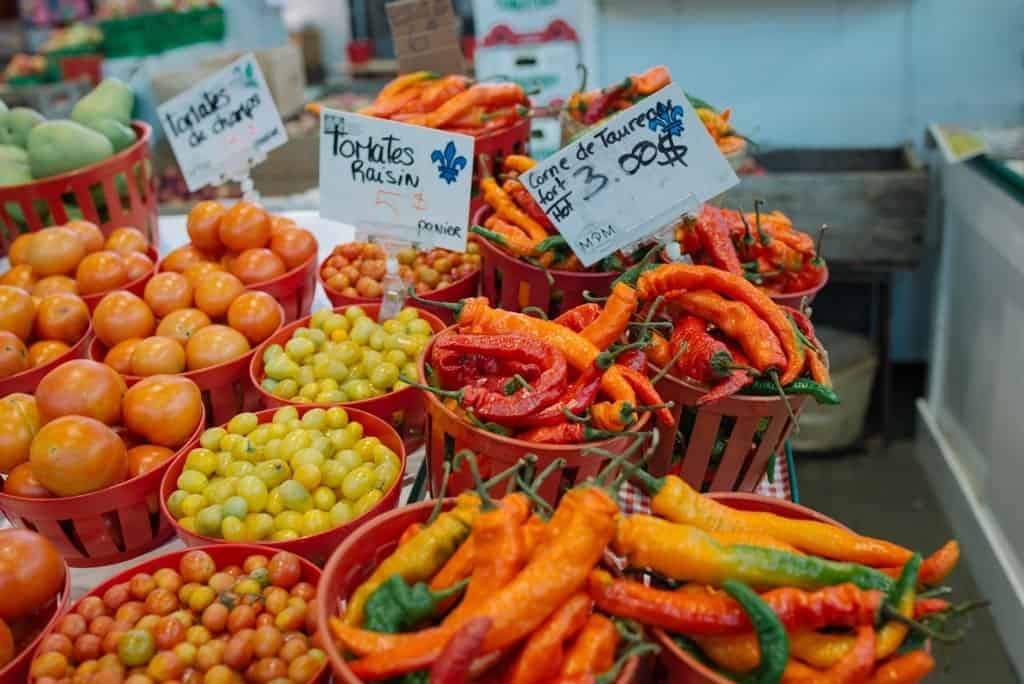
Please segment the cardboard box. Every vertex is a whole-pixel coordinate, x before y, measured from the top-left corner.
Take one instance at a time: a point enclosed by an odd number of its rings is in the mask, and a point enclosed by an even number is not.
[[[475,70],[480,81],[502,76],[517,82],[528,90],[539,89],[539,93],[530,97],[534,105],[545,106],[555,99],[566,100],[577,89],[579,79],[577,65],[581,60],[580,48],[577,43],[569,41],[554,41],[550,42],[515,46],[507,45],[496,47],[477,47],[475,54]]]
[[[292,44],[279,47],[253,50],[255,56],[280,114],[284,119],[299,111],[304,106],[306,81],[303,57],[299,49]],[[227,51],[202,60],[192,69],[160,72],[152,77],[152,86],[156,104],[161,104],[207,76],[224,67],[243,55],[246,51]]]
[[[255,187],[264,197],[282,197],[304,192],[318,187],[319,179],[319,138],[317,132],[290,138],[285,144],[269,153],[266,160],[253,169],[252,174]]]

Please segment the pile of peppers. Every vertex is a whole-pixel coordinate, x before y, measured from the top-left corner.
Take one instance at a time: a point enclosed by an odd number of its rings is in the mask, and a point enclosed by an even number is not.
[[[480,191],[485,203],[494,211],[481,226],[471,226],[471,233],[498,246],[510,254],[541,268],[560,271],[621,272],[637,261],[621,251],[601,260],[589,268],[585,268],[543,210],[532,197],[519,177],[534,167],[537,161],[524,155],[508,155],[502,159],[497,178],[490,172],[486,157],[482,157],[478,167],[481,173]]]
[[[675,228],[675,238],[682,252],[689,255],[695,263],[714,266],[747,279],[769,294],[781,294],[805,291],[821,284],[826,277],[825,263],[820,253],[820,246],[807,234],[794,229],[791,220],[781,212],[761,213],[761,201],[755,201],[755,212],[745,214],[733,210],[704,205],[698,215],[685,217]]]
[[[765,684],[913,684],[935,667],[924,641],[960,638],[936,627],[974,606],[952,606],[937,588],[959,560],[959,546],[952,540],[927,559],[904,547],[825,523],[728,508],[697,492],[673,475],[658,480],[625,464],[634,454],[624,454],[593,481],[569,490],[552,511],[532,490],[561,463],[556,462],[529,483],[516,464],[515,487],[494,501],[487,490],[509,472],[482,483],[471,453],[459,452],[452,465],[469,459],[477,485],[476,492],[464,492],[402,535],[396,550],[349,596],[341,615],[330,618],[330,629],[354,673],[365,681],[443,684],[472,681],[512,684],[608,684],[627,658],[658,649],[646,628],[662,629],[681,648],[732,681]],[[623,479],[636,475],[651,494],[651,515],[623,515],[614,496]],[[621,560],[614,568],[602,565],[609,550]],[[622,468],[619,481],[602,484],[615,468]],[[646,444],[638,437],[630,451]]]
[[[831,387],[827,356],[808,317],[801,311],[777,304],[743,276],[712,266],[681,264],[668,264],[651,268],[638,277],[638,291],[643,301],[665,298],[666,306],[663,314],[671,320],[671,334],[666,336],[654,331],[647,352],[654,363],[660,366],[674,364],[674,374],[712,386],[697,402],[698,406],[710,404],[738,393],[761,395],[808,394],[821,404],[839,404],[839,398]]]
[[[589,127],[618,112],[627,109],[643,99],[655,93],[671,83],[672,79],[667,67],[659,65],[652,67],[641,74],[628,76],[622,81],[603,88],[587,90],[587,71],[580,65],[581,82],[576,92],[571,95],[565,107],[566,114],[577,123]],[[701,99],[688,95],[688,99],[723,155],[730,155],[740,152],[747,144],[746,138],[738,134],[730,124],[731,108],[720,112]]]
[[[660,424],[670,427],[676,425],[668,404],[664,403],[647,375],[648,361],[643,348],[649,344],[646,322],[635,326],[630,322],[639,302],[637,290],[625,282],[618,282],[604,304],[584,303],[551,320],[492,308],[483,297],[445,305],[455,311],[458,331],[435,338],[427,363],[427,384],[403,380],[439,396],[451,410],[479,428],[533,443],[572,444],[619,436],[637,423],[645,411],[653,412]],[[633,331],[639,329],[636,341],[626,343]]]
[[[470,78],[460,75],[441,76],[431,71],[416,71],[398,76],[383,87],[373,102],[357,112],[364,115],[474,136],[487,135],[516,123],[529,115],[529,101],[522,87],[512,82],[492,83],[476,83]],[[306,108],[319,115],[319,105],[311,104]]]

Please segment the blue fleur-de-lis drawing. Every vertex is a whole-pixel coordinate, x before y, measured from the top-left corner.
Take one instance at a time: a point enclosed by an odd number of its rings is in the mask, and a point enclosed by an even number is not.
[[[436,150],[431,153],[431,161],[438,164],[439,174],[440,178],[450,184],[456,181],[461,170],[465,168],[467,164],[466,158],[462,155],[458,155],[454,142],[449,141],[443,150]]]
[[[669,136],[680,136],[684,129],[683,121],[682,120],[684,113],[683,107],[678,105],[671,106],[671,101],[667,103],[658,103],[655,108],[655,117],[648,122],[649,129],[656,132],[660,127]]]

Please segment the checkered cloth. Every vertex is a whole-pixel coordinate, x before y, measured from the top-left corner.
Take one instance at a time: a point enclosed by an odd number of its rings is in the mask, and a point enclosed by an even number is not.
[[[775,470],[773,482],[769,482],[766,475],[754,490],[755,494],[791,501],[792,495],[789,470],[787,458],[775,458]],[[619,496],[623,512],[632,514],[636,513],[643,514],[650,514],[649,497],[635,486],[628,482],[623,484]]]

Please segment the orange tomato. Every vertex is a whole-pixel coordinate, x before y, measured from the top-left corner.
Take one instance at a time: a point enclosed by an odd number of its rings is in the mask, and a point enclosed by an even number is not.
[[[154,267],[154,263],[146,254],[139,252],[132,252],[124,257],[128,280],[128,282],[134,281],[153,271]]]
[[[23,340],[27,340],[31,334],[36,315],[36,306],[31,296],[22,289],[6,285],[0,285],[0,331],[9,331]]]
[[[240,201],[228,209],[220,219],[219,232],[220,241],[227,249],[239,252],[252,248],[264,247],[269,243],[271,232],[271,224],[269,215],[261,208],[249,202]]]
[[[63,293],[78,294],[78,286],[76,281],[68,276],[62,275],[55,275],[42,278],[36,282],[32,289],[32,295],[41,298],[52,294]]]
[[[58,293],[43,298],[39,305],[36,318],[35,331],[37,338],[48,340],[58,340],[70,345],[76,343],[87,332],[89,325],[89,310],[84,301],[76,295],[67,293]]]
[[[96,224],[83,220],[71,220],[63,226],[74,232],[83,244],[87,255],[102,250],[104,243],[104,238],[102,232]]]
[[[142,232],[133,227],[122,227],[114,230],[108,237],[104,245],[105,249],[111,250],[119,253],[125,255],[135,252],[145,253],[149,245],[148,240]]]
[[[87,359],[74,359],[58,366],[48,373],[37,386],[35,395],[41,421],[45,423],[62,416],[79,415],[93,418],[109,425],[116,425],[120,421],[122,398],[126,389],[125,381],[109,366]]]
[[[42,427],[33,441],[30,451],[30,461],[35,478],[45,487],[58,496],[73,496],[95,491],[123,481],[127,473],[127,462],[125,445],[111,428],[92,418],[75,415],[68,415],[49,422]]]
[[[279,304],[272,296],[264,292],[256,291],[249,291],[238,297],[230,306],[227,315],[228,324],[233,328],[241,332],[252,345],[258,345],[275,332],[283,322],[283,318]]]
[[[105,250],[101,250],[88,255],[78,264],[75,277],[81,294],[93,294],[110,291],[119,288],[128,281],[127,269],[123,258],[116,252]]]
[[[135,347],[142,341],[141,338],[129,338],[120,342],[108,350],[104,358],[104,363],[112,368],[119,373],[125,375],[130,375],[132,372],[132,357]]]
[[[213,201],[203,201],[196,204],[189,213],[187,221],[187,231],[193,245],[202,250],[208,250],[215,251],[223,248],[219,237],[220,222],[227,210],[220,203]]]
[[[251,248],[242,252],[231,264],[231,272],[243,283],[247,285],[263,282],[282,275],[287,271],[282,259],[270,249],[262,248]]]
[[[173,272],[162,272],[153,276],[146,285],[143,296],[144,301],[149,305],[155,315],[159,318],[163,317],[174,311],[191,307],[192,301],[192,286],[184,275]]]
[[[36,275],[29,264],[20,264],[14,266],[0,277],[0,285],[6,285],[20,288],[30,293],[37,280]]]
[[[142,338],[150,336],[155,328],[155,320],[152,310],[141,298],[127,291],[114,291],[103,297],[93,312],[94,335],[110,348],[122,340],[134,337]]]
[[[74,231],[63,227],[52,227],[38,232],[29,244],[26,255],[27,261],[33,268],[34,272],[40,276],[68,274],[73,272],[85,255],[85,246]]]
[[[225,272],[213,272],[200,281],[194,292],[195,306],[213,319],[217,319],[223,317],[233,301],[245,291],[245,286],[236,276]]]
[[[277,232],[271,239],[270,247],[282,260],[289,271],[304,263],[312,256],[316,254],[318,247],[316,240],[311,232],[302,228],[295,227],[293,228],[286,228]]]
[[[26,460],[10,470],[3,485],[3,492],[9,495],[30,498],[49,498],[54,495],[39,483],[33,475],[31,465],[28,461],[26,451]]]
[[[215,259],[213,255],[205,253],[190,243],[173,250],[164,257],[161,263],[161,270],[165,271],[182,272],[190,266],[210,261]]]
[[[28,358],[30,367],[35,368],[55,359],[66,353],[70,350],[70,346],[62,341],[56,340],[40,340],[31,345],[28,349]]]
[[[4,668],[6,665],[14,659],[15,653],[14,639],[9,627],[4,620],[0,619],[0,669]]]
[[[40,419],[35,399],[28,394],[14,393],[0,400],[0,473],[5,473],[28,460],[30,445],[40,426]]]
[[[153,336],[142,340],[134,348],[131,360],[131,374],[141,376],[147,376],[179,373],[185,370],[186,361],[185,352],[181,345],[175,340],[165,337]]]
[[[250,350],[250,346],[245,336],[240,332],[230,327],[222,325],[211,325],[197,331],[191,338],[186,346],[187,365],[190,371],[214,366],[237,358]]]
[[[133,478],[151,470],[171,459],[175,456],[175,452],[165,447],[150,445],[140,445],[130,449],[127,453],[128,476]]]
[[[30,614],[49,604],[62,588],[65,580],[65,564],[53,544],[40,534],[24,529],[0,529],[0,620],[17,620]]]
[[[27,255],[29,245],[36,233],[32,232],[19,235],[11,244],[9,249],[8,256],[11,265],[15,266],[28,263]]]
[[[0,331],[0,379],[27,370],[30,366],[27,349],[19,337],[8,331]]]
[[[234,251],[226,251],[221,257],[220,264],[224,270],[231,271],[235,261],[238,257],[239,253]]]
[[[186,267],[182,273],[188,281],[193,291],[201,280],[211,273],[225,270],[223,266],[218,262],[201,262]]]
[[[202,402],[199,388],[190,379],[174,375],[156,375],[142,380],[130,388],[124,397],[123,408],[125,426],[132,432],[141,436],[153,444],[175,449],[183,445],[193,435],[202,417]]]
[[[211,324],[210,318],[203,312],[193,307],[172,312],[161,321],[156,331],[157,336],[167,337],[176,341],[184,347],[196,331]]]
[[[271,224],[271,234],[274,235],[282,231],[297,226],[294,220],[288,217],[282,216],[271,216],[270,220]]]

